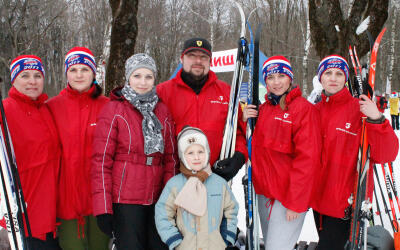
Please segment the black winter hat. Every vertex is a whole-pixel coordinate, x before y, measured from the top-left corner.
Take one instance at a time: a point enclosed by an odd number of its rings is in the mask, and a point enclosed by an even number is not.
[[[212,50],[211,44],[206,40],[207,39],[202,38],[192,38],[185,41],[184,44],[182,52],[182,56],[188,52],[191,51],[195,50],[199,50],[207,54],[207,55],[211,57],[212,55],[211,49]]]

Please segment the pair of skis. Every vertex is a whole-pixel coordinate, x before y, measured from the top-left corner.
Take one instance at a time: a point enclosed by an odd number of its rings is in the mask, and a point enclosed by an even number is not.
[[[248,43],[245,37],[246,30],[245,29],[245,16],[243,10],[239,4],[235,2],[239,10],[242,22],[241,32],[239,41],[234,73],[231,86],[230,97],[227,117],[224,130],[223,142],[222,145],[219,160],[223,160],[232,157],[235,151],[236,139],[237,125],[238,115],[239,97],[245,66],[249,63],[247,62],[248,48]]]
[[[352,205],[353,209],[353,213],[351,225],[351,229],[349,241],[346,247],[347,250],[366,249],[367,245],[367,229],[369,221],[372,217],[372,201],[369,200],[368,195],[369,166],[370,166],[369,157],[370,150],[368,142],[366,127],[366,117],[364,117],[362,123],[361,140],[359,150],[355,188],[354,200]],[[371,54],[369,73],[369,80],[368,82],[371,89],[374,90],[375,82],[375,78],[376,60],[380,42],[386,29],[384,28],[375,41]],[[359,63],[358,56],[356,56],[360,71],[358,76],[357,69],[351,48],[350,46],[349,51],[355,72],[358,84],[358,94],[368,94],[367,90],[367,86],[364,86],[361,77],[361,67]],[[373,93],[369,93],[369,97],[371,97]]]
[[[9,132],[3,106],[1,94],[0,95],[0,108],[1,116],[0,141],[0,200],[0,209],[1,213],[4,217],[6,224],[6,228],[10,244],[12,250],[25,250],[30,249],[26,236],[26,231],[29,237],[32,237],[25,203],[20,180],[15,159],[14,151]]]
[[[382,202],[384,206],[385,212],[388,216],[390,221],[393,232],[396,235],[399,231],[399,227],[398,218],[397,214],[400,210],[400,203],[398,195],[398,191],[393,174],[393,170],[391,162],[386,164],[378,164],[382,167],[378,169],[376,164],[374,167],[374,172],[379,189]],[[380,184],[380,178],[378,172],[381,171],[385,181],[386,193],[382,190],[381,182]],[[378,197],[376,197],[376,202],[379,212],[380,212],[379,205]],[[382,227],[384,225],[381,213],[379,213],[380,218]],[[390,207],[388,207],[387,201],[388,199]],[[377,192],[375,190],[375,197]],[[397,207],[397,213],[396,212]]]
[[[240,92],[242,88],[243,78],[245,67],[251,65],[250,69],[252,73],[248,86],[247,93],[247,103],[252,103],[258,105],[258,82],[259,52],[259,41],[261,26],[258,27],[256,37],[254,43],[253,50],[249,55],[249,46],[245,37],[246,29],[246,22],[243,10],[236,1],[235,3],[240,13],[242,23],[234,74],[231,86],[229,106],[224,131],[223,141],[219,161],[233,156],[235,151],[237,127],[240,98]],[[246,173],[242,180],[245,189],[246,211],[246,249],[251,250],[259,250],[259,233],[257,200],[252,181],[250,158],[246,165]],[[251,155],[251,135],[254,130],[255,123],[255,119],[249,119],[246,131],[246,137],[248,145],[249,155]]]
[[[253,249],[257,250],[260,249],[259,230],[258,203],[256,194],[254,189],[252,177],[251,150],[252,145],[251,144],[252,138],[257,118],[252,118],[247,120],[246,133],[246,138],[249,154],[249,158],[246,164],[246,172],[242,180],[246,202],[246,249]],[[249,70],[249,82],[247,86],[247,95],[243,105],[252,104],[258,108],[259,96],[259,43],[262,25],[260,24],[257,28],[256,35],[254,40],[249,59],[250,63]],[[251,41],[253,41],[253,37],[250,25],[248,24],[250,32]]]

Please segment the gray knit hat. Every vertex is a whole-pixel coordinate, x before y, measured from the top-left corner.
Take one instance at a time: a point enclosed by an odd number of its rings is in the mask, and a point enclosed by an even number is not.
[[[142,53],[138,53],[128,58],[125,64],[125,75],[126,83],[129,83],[129,79],[132,73],[137,69],[142,68],[146,68],[150,70],[154,73],[155,78],[157,74],[157,70],[155,62],[153,58],[146,54]]]
[[[187,169],[192,170],[188,165],[184,157],[185,152],[188,147],[194,144],[197,144],[203,146],[206,151],[207,156],[206,161],[206,166],[208,165],[210,156],[210,150],[208,141],[206,136],[203,132],[203,131],[198,128],[187,126],[186,125],[178,135],[177,137],[178,145],[178,152],[180,160],[181,160]]]

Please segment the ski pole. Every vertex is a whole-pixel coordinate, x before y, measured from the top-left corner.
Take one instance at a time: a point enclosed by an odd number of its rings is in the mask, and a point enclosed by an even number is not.
[[[381,196],[383,204],[384,204],[385,211],[387,214],[391,223],[392,228],[393,232],[397,232],[395,226],[393,222],[393,218],[392,218],[387,205],[382,188],[380,182],[379,176],[377,170],[375,163],[374,165],[374,173],[377,181]]]
[[[390,206],[393,220],[392,219],[393,226],[395,229],[397,233],[399,228],[398,226],[398,223],[393,202],[393,195],[391,191],[391,187],[389,174],[387,172],[386,174],[385,168],[383,164],[381,164],[382,173],[383,173],[385,180],[385,184]]]

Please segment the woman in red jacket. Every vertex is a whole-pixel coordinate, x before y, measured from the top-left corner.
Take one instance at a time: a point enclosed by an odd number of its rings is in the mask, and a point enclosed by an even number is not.
[[[312,206],[319,235],[318,249],[342,250],[349,237],[351,212],[350,198],[354,189],[356,178],[356,169],[362,124],[362,117],[367,117],[366,126],[370,148],[370,164],[389,162],[395,160],[398,149],[398,140],[389,123],[379,111],[374,102],[364,95],[360,95],[359,99],[352,97],[348,89],[344,87],[349,77],[349,68],[345,59],[336,55],[332,55],[323,59],[319,65],[318,76],[323,88],[322,101],[316,105],[321,117],[322,153],[322,166],[313,193]]]
[[[273,249],[286,250],[293,249],[300,234],[307,209],[308,211],[315,172],[319,165],[321,139],[319,133],[319,118],[315,107],[302,97],[300,89],[292,85],[293,75],[289,61],[284,56],[272,56],[263,64],[263,75],[267,88],[266,102],[260,106],[258,119],[253,136],[252,147],[252,156],[254,187],[259,199],[259,212],[266,249]],[[244,118],[257,116],[257,112],[252,104],[244,110]]]
[[[57,240],[54,238],[56,230],[56,208],[57,186],[57,177],[59,170],[60,158],[61,152],[59,139],[54,122],[47,105],[44,103],[47,99],[47,95],[43,93],[44,79],[44,71],[41,59],[33,55],[23,55],[14,59],[11,64],[11,80],[12,86],[8,94],[10,96],[3,101],[5,112],[14,149],[15,155],[24,195],[31,229],[33,238],[29,239],[30,245],[30,249],[60,249]]]
[[[96,67],[95,60],[91,51],[84,47],[74,47],[67,54],[65,58],[65,71],[67,79],[67,87],[61,91],[59,95],[49,100],[48,104],[54,117],[61,140],[62,146],[62,158],[59,182],[57,216],[61,221],[59,228],[60,245],[64,250],[97,249],[95,250],[107,249],[109,237],[100,231],[93,215],[90,178],[92,139],[96,124],[97,116],[104,104],[108,102],[108,98],[101,95],[102,89],[95,81]]]
[[[136,54],[126,60],[125,69],[126,82],[124,87],[113,90],[111,96],[111,102],[107,104],[99,116],[93,144],[92,173],[92,186],[94,214],[102,231],[111,236],[113,233],[116,238],[117,249],[168,249],[167,245],[162,242],[156,230],[154,218],[154,206],[157,201],[166,182],[177,173],[177,158],[173,119],[166,105],[159,100],[155,90],[156,65],[153,59],[145,54]]]

